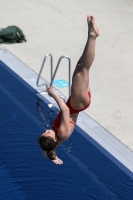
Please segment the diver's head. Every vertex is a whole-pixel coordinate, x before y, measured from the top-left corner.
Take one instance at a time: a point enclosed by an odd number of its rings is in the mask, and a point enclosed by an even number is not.
[[[46,132],[41,135],[38,139],[39,140],[37,140],[43,150],[47,152],[48,159],[49,157],[51,160],[55,159],[56,155],[55,148],[57,145],[57,138],[55,132],[52,130],[46,130]]]

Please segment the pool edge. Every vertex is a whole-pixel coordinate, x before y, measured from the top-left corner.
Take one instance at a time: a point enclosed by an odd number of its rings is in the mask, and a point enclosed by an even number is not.
[[[133,179],[133,152],[129,149],[106,130],[92,119],[86,114],[82,112],[79,116],[79,120],[77,124],[77,129],[78,127],[81,129],[86,131],[82,131],[83,136],[92,143],[110,159],[128,175]],[[9,69],[7,68],[11,73],[12,71],[14,75],[25,83],[32,91],[38,93],[39,97],[44,101],[50,102],[52,104],[56,102],[44,92],[44,87],[41,88],[37,87],[35,82],[37,79],[37,74],[18,58],[10,52],[4,47],[0,45],[0,60],[6,64],[7,66],[8,64]],[[41,79],[41,83],[45,80]],[[59,94],[63,96],[60,92]],[[89,125],[88,127],[88,123],[89,121]]]

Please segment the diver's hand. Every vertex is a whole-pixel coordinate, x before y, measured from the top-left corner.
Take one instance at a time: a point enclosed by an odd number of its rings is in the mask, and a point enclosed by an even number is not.
[[[54,97],[56,94],[54,89],[50,87],[48,87],[47,90],[49,96]]]
[[[56,164],[60,164],[59,165],[63,164],[63,161],[56,156],[54,160],[50,160]],[[45,158],[46,157],[48,160],[49,158],[47,156],[47,152],[43,150],[42,152]]]
[[[52,160],[55,164],[59,164],[59,165],[63,164],[63,161],[56,156],[54,160]]]

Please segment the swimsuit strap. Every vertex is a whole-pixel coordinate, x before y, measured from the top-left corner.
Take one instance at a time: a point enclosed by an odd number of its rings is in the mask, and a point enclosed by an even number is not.
[[[76,124],[74,122],[70,121],[68,122],[72,124],[75,126]]]

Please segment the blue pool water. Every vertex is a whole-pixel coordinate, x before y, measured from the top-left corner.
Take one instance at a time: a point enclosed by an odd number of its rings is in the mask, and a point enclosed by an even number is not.
[[[5,64],[0,61],[0,200],[21,200],[25,199],[32,200],[79,200],[131,200],[133,196],[131,189],[133,185],[132,180],[94,146],[82,136],[80,128],[76,127],[75,131],[70,139],[57,148],[57,154],[64,162],[64,164],[60,166],[56,165],[42,156],[41,150],[37,142],[37,138],[47,129],[49,128],[53,120],[57,114],[57,112],[52,112],[50,108],[36,97],[36,91],[33,92],[27,88],[23,81],[15,78],[6,68]],[[37,102],[39,102],[43,116],[38,113],[37,108]]]

